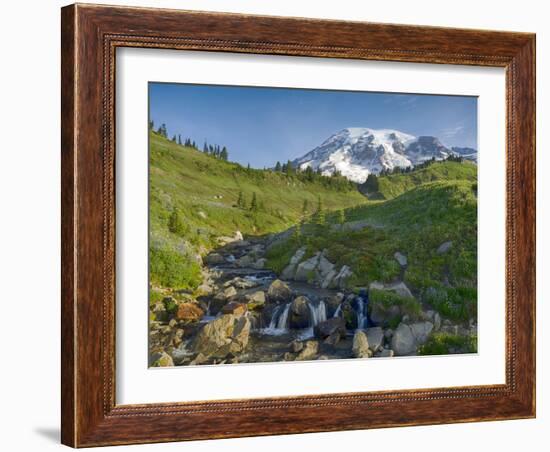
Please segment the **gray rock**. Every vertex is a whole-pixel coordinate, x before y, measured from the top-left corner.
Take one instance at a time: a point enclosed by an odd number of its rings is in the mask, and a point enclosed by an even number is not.
[[[351,268],[346,265],[343,265],[337,275],[333,279],[329,286],[332,288],[336,288],[345,289],[347,284],[347,279],[352,276],[353,272],[352,272]]]
[[[306,248],[304,247],[300,247],[291,258],[289,262],[289,265],[296,265],[301,261],[305,254],[306,250]]]
[[[404,356],[412,354],[416,351],[416,341],[411,329],[410,326],[403,323],[401,323],[394,332],[391,343],[391,347],[394,351],[397,356]]]
[[[267,259],[265,258],[261,258],[257,260],[250,266],[255,269],[262,269],[264,268],[267,261]]]
[[[324,276],[321,282],[321,288],[325,289],[331,286],[332,283],[334,279],[337,276],[337,272],[334,270],[332,270]]]
[[[384,340],[384,330],[380,327],[373,327],[371,328],[367,328],[365,331],[370,349],[375,352],[382,348]]]
[[[354,357],[359,358],[366,358],[370,356],[369,351],[369,344],[367,336],[362,330],[357,330],[354,335],[352,347],[352,352]]]
[[[436,312],[434,315],[434,329],[435,331],[439,331],[441,327],[441,318],[440,314]]]
[[[237,265],[242,268],[251,267],[254,263],[254,259],[251,255],[246,254],[240,258],[236,261]]]
[[[327,275],[332,272],[334,268],[334,264],[329,261],[324,255],[321,255],[319,259],[318,266],[318,270],[320,274],[321,278],[323,278]]]
[[[314,256],[298,264],[296,270],[294,277],[295,281],[301,281],[305,282],[311,280],[317,280],[316,270],[319,263],[320,253],[316,253]]]
[[[281,273],[280,277],[285,280],[293,280],[295,275],[296,269],[296,264],[289,264],[289,265],[285,267]]]
[[[216,265],[225,263],[225,259],[221,254],[217,253],[212,253],[208,255],[207,255],[205,259],[206,263],[212,265]]]
[[[396,259],[400,266],[405,267],[407,266],[407,257],[401,253],[399,252],[395,252],[394,254],[394,258]]]
[[[394,355],[394,351],[391,349],[383,349],[379,352],[378,356],[381,357],[393,357]]]
[[[296,341],[292,341],[290,345],[291,351],[294,353],[299,353],[304,347],[304,343],[300,341],[294,340]]]
[[[267,293],[269,301],[278,301],[285,302],[290,300],[292,293],[288,285],[281,280],[277,279],[272,282],[268,289],[268,293]]]
[[[452,247],[452,241],[448,241],[443,243],[438,247],[437,252],[439,254],[443,254],[449,251]]]
[[[410,325],[411,331],[415,339],[417,345],[421,345],[425,343],[428,339],[432,331],[434,326],[431,322],[426,321],[424,322],[420,322],[414,323]]]
[[[371,283],[369,287],[370,289],[391,291],[403,297],[407,297],[414,298],[410,290],[403,281],[387,284],[376,281]]]
[[[324,339],[336,333],[343,337],[346,335],[345,320],[340,317],[332,317],[323,322],[321,322],[315,326],[314,331],[315,336],[319,338]]]

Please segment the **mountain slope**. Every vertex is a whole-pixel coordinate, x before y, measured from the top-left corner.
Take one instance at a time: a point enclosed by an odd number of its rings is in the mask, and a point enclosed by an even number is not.
[[[358,192],[354,184],[342,178],[329,178],[317,176],[309,182],[303,174],[293,174],[244,168],[238,164],[217,159],[191,148],[178,145],[155,133],[150,133],[150,242],[151,278],[154,284],[179,287],[192,286],[197,284],[196,271],[200,258],[216,246],[218,236],[233,236],[237,230],[244,234],[258,235],[285,230],[298,222],[303,213],[304,201],[308,204],[308,214],[312,214],[320,196],[326,210],[336,210],[361,204],[367,202],[366,198]],[[170,229],[170,223],[176,209],[180,227]],[[162,279],[165,274],[185,276],[175,277],[170,281]],[[250,209],[254,193],[256,198],[257,209]],[[240,195],[243,201],[239,207],[238,202]]]
[[[391,175],[378,176],[377,180],[378,190],[372,193],[366,192],[367,196],[371,199],[390,199],[395,197],[422,184],[437,181],[467,180],[473,182],[477,181],[477,166],[469,161],[460,162],[450,161],[443,161],[441,162],[435,162],[423,168],[416,169],[410,172],[390,174]]]
[[[397,167],[405,168],[413,166],[431,159],[442,160],[453,154],[468,155],[469,159],[474,159],[477,151],[467,148],[457,148],[457,152],[444,146],[436,137],[426,136],[416,137],[396,130],[386,129],[378,130],[366,128],[346,128],[333,135],[316,148],[292,162],[293,166],[302,170],[309,168],[320,171],[324,174],[331,174],[337,172],[351,180],[360,183],[364,182],[370,173],[378,174],[383,170],[391,170]]]

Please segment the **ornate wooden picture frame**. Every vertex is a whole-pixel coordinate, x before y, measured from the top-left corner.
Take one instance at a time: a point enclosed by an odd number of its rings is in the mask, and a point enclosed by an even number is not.
[[[493,420],[535,417],[535,38],[534,34],[366,23],[86,5],[75,4],[62,9],[62,437],[62,443],[75,447],[189,440]],[[232,400],[118,406],[115,401],[115,82],[116,49],[123,47],[224,52],[501,67],[506,69],[506,383],[499,385]]]

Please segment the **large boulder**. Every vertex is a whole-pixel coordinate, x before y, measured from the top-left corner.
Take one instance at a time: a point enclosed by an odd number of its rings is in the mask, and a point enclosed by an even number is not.
[[[281,280],[277,279],[272,282],[268,289],[268,297],[269,301],[274,302],[285,302],[290,300],[292,293],[288,285]]]
[[[304,296],[299,296],[294,299],[290,306],[289,325],[291,329],[301,329],[309,327],[311,320],[311,315],[309,307],[310,302],[308,298]]]
[[[249,310],[253,310],[261,307],[265,304],[266,300],[265,292],[260,290],[253,293],[247,295],[246,298],[248,305]]]
[[[342,338],[346,336],[345,320],[340,317],[332,317],[325,321],[320,323],[314,327],[314,332],[315,336],[321,339],[324,339],[335,334],[339,334]]]
[[[173,358],[164,351],[161,351],[163,352],[157,354],[152,358],[153,360],[152,367],[170,367],[174,366]]]
[[[281,278],[287,280],[293,280],[295,275],[297,266],[304,256],[306,251],[306,247],[302,247],[297,250],[291,258],[288,265],[284,268],[281,274]]]
[[[296,360],[310,360],[315,358],[318,353],[319,349],[319,345],[317,341],[310,340],[306,341],[303,347],[296,357]]]
[[[175,316],[175,318],[179,321],[191,322],[200,320],[204,314],[204,311],[195,303],[189,302],[179,303]]]
[[[207,255],[205,259],[206,263],[212,265],[217,265],[225,263],[225,259],[221,254],[217,253],[212,253],[208,255]]]
[[[346,265],[343,265],[340,270],[327,287],[334,288],[345,289],[347,285],[347,281],[353,274],[351,268]]]
[[[267,264],[267,259],[265,258],[258,258],[251,266],[252,268],[260,270],[265,268],[266,262]]]
[[[225,314],[208,323],[199,331],[192,345],[193,352],[197,353],[201,353],[205,356],[223,358],[230,353],[234,354],[242,352],[247,347],[251,326],[250,320],[245,316],[236,316],[232,314]]]
[[[412,293],[405,283],[401,281],[389,284],[386,284],[376,281],[371,283],[369,287],[370,289],[391,291],[402,297],[413,298],[413,294]]]
[[[232,314],[236,316],[240,316],[246,313],[247,309],[247,305],[243,303],[233,302],[229,302],[229,303],[223,306],[221,310],[222,314]]]
[[[392,349],[397,356],[403,356],[410,355],[416,352],[417,346],[416,340],[410,326],[403,323],[401,323],[394,332],[392,337],[391,346]]]
[[[352,352],[354,357],[359,358],[367,358],[372,354],[369,351],[369,344],[367,336],[363,330],[357,330],[354,335],[352,347]]]
[[[412,333],[415,338],[417,345],[421,345],[425,343],[428,339],[434,327],[433,323],[428,321],[423,322],[419,322],[411,324],[410,326]]]
[[[391,321],[395,319],[400,318],[401,314],[401,310],[399,306],[395,305],[389,306],[387,307],[378,303],[369,305],[370,311],[369,310],[370,319],[376,324],[386,324]]]
[[[237,265],[242,268],[251,267],[254,263],[255,261],[253,257],[247,254],[245,254],[236,261]]]
[[[316,280],[317,276],[316,272],[318,264],[320,259],[321,253],[318,252],[312,257],[298,264],[296,270],[294,277],[295,281],[311,282]]]
[[[377,352],[378,350],[382,348],[384,341],[384,330],[380,327],[374,327],[370,328],[367,328],[365,331],[368,341],[369,347],[373,352]]]

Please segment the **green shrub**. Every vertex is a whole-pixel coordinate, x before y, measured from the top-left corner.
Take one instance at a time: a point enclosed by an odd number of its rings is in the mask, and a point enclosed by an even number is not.
[[[456,354],[469,353],[477,353],[477,336],[463,336],[446,333],[435,333],[429,338],[428,342],[419,348],[418,353],[421,355],[442,355],[454,353]]]
[[[369,304],[371,309],[376,306],[383,311],[386,311],[393,306],[399,306],[402,314],[415,318],[419,315],[422,309],[419,301],[412,297],[406,297],[399,295],[394,292],[390,291],[374,289],[370,289],[369,294]]]
[[[477,316],[477,288],[461,287],[456,288],[450,287],[431,287],[425,291],[424,299],[429,304],[443,316],[456,321],[466,321]]]
[[[199,264],[188,257],[177,252],[165,246],[161,248],[150,248],[149,258],[150,278],[152,283],[167,287],[183,289],[194,289],[201,283],[201,273]]]

